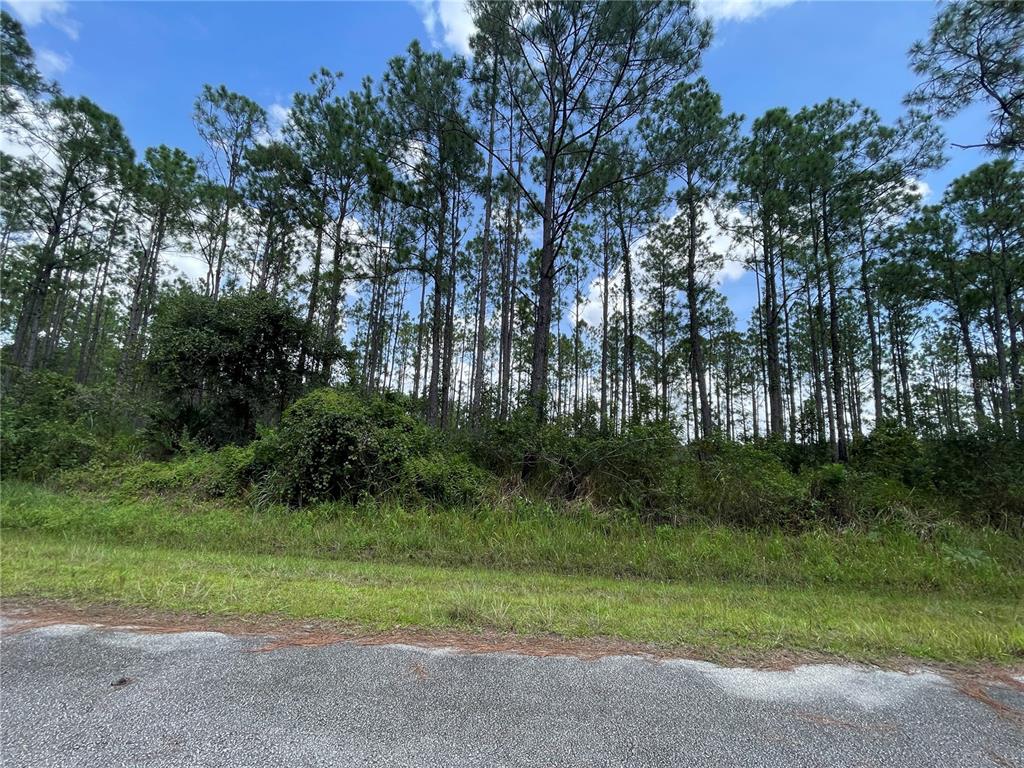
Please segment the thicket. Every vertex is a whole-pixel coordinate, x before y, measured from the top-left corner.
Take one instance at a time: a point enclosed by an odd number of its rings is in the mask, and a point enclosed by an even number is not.
[[[481,505],[515,508],[522,503],[544,503],[565,511],[581,504],[600,514],[622,514],[658,525],[703,522],[761,528],[901,524],[925,531],[946,520],[1019,532],[1024,525],[1024,448],[1019,441],[971,434],[956,439],[923,440],[894,423],[885,423],[857,443],[849,464],[830,463],[826,446],[799,446],[772,439],[744,443],[712,438],[683,445],[667,424],[635,426],[615,435],[588,432],[573,434],[563,423],[536,424],[527,410],[514,418],[455,433],[432,429],[419,416],[420,402],[400,395],[368,396],[353,388],[316,388],[284,409],[277,425],[259,427],[256,438],[228,441],[223,433],[199,440],[188,417],[168,423],[166,413],[119,401],[108,392],[78,385],[60,376],[50,373],[19,377],[5,392],[1,430],[3,476],[40,480],[64,470],[83,469],[64,476],[70,482],[142,495],[169,493],[235,499],[258,508],[276,504],[298,509],[333,500],[351,504],[386,499],[465,509],[468,515]],[[279,392],[271,388],[246,401],[257,412],[278,402]],[[167,442],[177,446],[167,459]],[[178,430],[166,441],[166,429]]]
[[[263,293],[227,296],[217,301],[187,289],[163,297],[153,325],[151,346],[146,361],[152,399],[155,405],[148,422],[148,435],[168,453],[180,447],[180,440],[196,440],[209,447],[253,440],[258,426],[276,421],[286,406],[299,393],[301,376],[294,363],[305,341],[305,328],[285,301]]]
[[[12,379],[3,389],[0,401],[0,473],[6,478],[14,477],[32,480],[43,480],[57,472],[94,462],[106,464],[130,460],[142,452],[145,442],[135,431],[139,418],[136,403],[119,399],[112,388],[79,386],[66,377],[50,372],[23,374],[8,372]]]

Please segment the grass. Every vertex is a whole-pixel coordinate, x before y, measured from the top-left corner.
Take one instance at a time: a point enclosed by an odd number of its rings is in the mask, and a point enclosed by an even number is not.
[[[2,503],[2,597],[55,597],[89,603],[115,603],[157,610],[248,616],[264,614],[339,620],[377,629],[399,626],[619,638],[639,642],[723,650],[788,650],[832,653],[865,660],[904,655],[943,661],[1019,661],[1024,654],[1024,556],[1019,539],[990,531],[944,528],[925,540],[906,531],[810,531],[799,535],[714,528],[653,528],[627,518],[604,518],[585,512],[568,517],[540,508],[468,512],[408,509],[392,505],[359,508],[323,507],[292,514],[274,510],[256,514],[242,507],[177,499],[138,499],[64,493],[5,481]]]
[[[1017,537],[990,530],[945,526],[924,539],[913,532],[901,529],[840,531],[822,528],[798,533],[746,530],[721,526],[650,526],[628,516],[603,516],[584,510],[565,512],[534,504],[502,509],[453,510],[414,508],[384,502],[355,507],[325,505],[300,511],[276,509],[255,513],[241,505],[222,502],[199,502],[186,496],[141,498],[52,491],[36,485],[5,481],[0,520],[5,531],[36,531],[72,539],[176,549],[201,549],[222,552],[302,555],[335,559],[532,571],[665,581],[738,582],[756,585],[827,586],[866,590],[1024,598],[1024,547]]]
[[[24,532],[5,536],[2,558],[4,598],[26,595],[123,604],[161,610],[240,616],[274,614],[297,618],[338,619],[375,629],[396,627],[490,629],[527,634],[553,633],[569,637],[609,636],[639,642],[724,649],[818,651],[865,659],[902,655],[946,661],[1011,660],[1024,653],[1024,611],[1016,601],[863,594],[816,588],[797,589],[729,584],[654,583],[591,577],[374,563],[349,563],[305,557],[198,552],[65,541]]]

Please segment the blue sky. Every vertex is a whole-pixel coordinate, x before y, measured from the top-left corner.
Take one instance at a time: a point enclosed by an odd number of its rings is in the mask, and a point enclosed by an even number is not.
[[[308,76],[321,67],[343,71],[352,88],[365,76],[379,77],[390,57],[401,54],[413,38],[451,53],[463,50],[469,22],[461,4],[430,0],[376,2],[35,2],[5,0],[3,5],[22,19],[45,72],[58,80],[67,93],[86,95],[121,118],[139,154],[148,146],[165,143],[197,154],[201,149],[191,122],[191,104],[204,83],[223,84],[252,98],[279,116],[295,91],[306,87]],[[777,105],[795,109],[830,97],[856,98],[892,121],[902,113],[901,98],[916,83],[905,54],[912,41],[925,35],[938,5],[927,1],[827,2],[823,0],[706,0],[702,10],[716,20],[715,42],[705,57],[703,74],[722,95],[725,107],[750,119]],[[948,166],[923,178],[936,199],[951,179],[985,160],[979,152],[951,148]],[[969,143],[985,136],[985,111],[974,109],[945,124],[949,140]],[[723,287],[742,321],[753,306],[753,280],[748,276],[726,281]]]

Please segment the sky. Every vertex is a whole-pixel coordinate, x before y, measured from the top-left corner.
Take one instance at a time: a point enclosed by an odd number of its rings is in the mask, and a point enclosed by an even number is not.
[[[354,89],[366,75],[378,80],[389,59],[402,53],[413,39],[443,52],[467,54],[472,23],[463,3],[434,0],[355,2],[87,2],[2,0],[2,6],[22,20],[42,71],[59,82],[66,93],[87,96],[120,118],[139,155],[149,146],[168,144],[198,155],[202,149],[191,121],[192,104],[204,83],[222,84],[255,100],[267,108],[272,124],[283,120],[293,92],[307,88],[309,75],[323,67],[344,73],[346,83]],[[907,50],[914,40],[924,37],[939,5],[928,0],[829,1],[825,0],[701,0],[700,11],[715,22],[715,39],[704,58],[702,73],[722,96],[724,109],[745,115],[748,123],[771,107],[785,106],[794,111],[831,97],[854,99],[877,110],[886,122],[903,114],[902,99],[917,81],[908,64]],[[935,202],[951,180],[985,160],[979,151],[948,148],[948,165],[923,177],[928,202]],[[735,267],[723,272],[721,288],[742,323],[756,303],[753,276]],[[981,139],[988,128],[984,108],[974,108],[943,124],[950,142],[972,143]]]

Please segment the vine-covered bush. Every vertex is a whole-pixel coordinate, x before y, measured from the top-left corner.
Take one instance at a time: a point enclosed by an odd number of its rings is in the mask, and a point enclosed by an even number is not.
[[[942,497],[957,502],[964,522],[1024,529],[1024,440],[995,436],[966,435],[924,442],[931,477],[935,488]]]
[[[471,454],[477,462],[503,477],[519,478],[530,492],[553,500],[568,501],[585,499],[598,506],[619,507],[646,515],[661,513],[673,504],[673,476],[681,457],[681,444],[669,427],[663,424],[631,425],[621,434],[602,434],[595,429],[573,435],[567,425],[556,423],[538,425],[529,413],[521,412],[505,423],[497,423],[471,441]]]
[[[473,504],[485,498],[495,485],[495,477],[490,473],[474,464],[464,454],[433,451],[425,455],[412,457],[406,462],[405,471],[408,491],[427,500],[448,506],[460,506]]]
[[[268,490],[288,504],[301,505],[340,499],[354,500],[365,494],[381,494],[397,488],[405,478],[406,463],[426,452],[429,436],[425,427],[395,403],[382,398],[362,398],[350,392],[324,388],[314,391],[298,400],[285,411],[278,429],[263,436],[255,446],[254,471]]]
[[[251,480],[255,443],[242,447],[230,445],[214,451],[199,449],[169,461],[146,461],[102,467],[89,466],[78,471],[65,473],[62,481],[73,487],[89,490],[111,489],[131,495],[158,495],[183,493],[201,499],[238,497],[244,494]]]
[[[285,301],[262,293],[234,294],[215,300],[188,289],[163,297],[155,317],[146,365],[149,382],[159,396],[151,409],[147,430],[151,444],[167,452],[176,451],[190,439],[211,447],[252,441],[259,427],[273,424],[301,386],[297,364],[304,333],[302,321]]]
[[[909,487],[925,487],[931,483],[931,468],[928,463],[924,445],[911,431],[891,420],[882,422],[865,438],[856,441],[852,453],[851,466],[860,471],[898,480]]]

